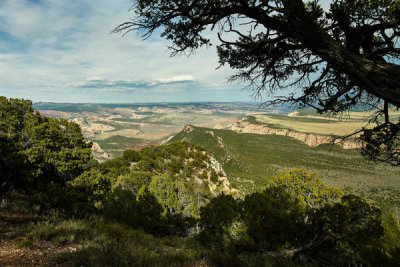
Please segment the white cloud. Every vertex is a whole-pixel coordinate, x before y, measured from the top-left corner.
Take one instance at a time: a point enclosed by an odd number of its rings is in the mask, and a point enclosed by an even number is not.
[[[129,79],[123,80],[112,80],[103,78],[96,76],[87,78],[86,80],[74,83],[69,83],[62,86],[62,90],[81,89],[92,89],[102,91],[125,92],[129,91],[148,90],[152,90],[157,89],[157,92],[171,92],[171,88],[164,86],[175,86],[175,92],[178,86],[184,84],[192,86],[190,87],[198,86],[197,82],[189,75],[182,75],[169,78],[160,79],[154,80],[133,80]]]
[[[95,82],[104,81],[104,79],[96,76],[92,77],[90,77],[85,81],[91,82]]]
[[[34,1],[24,0],[0,0],[0,95],[6,95],[10,97],[21,97],[43,100],[64,101],[67,93],[71,95],[70,99],[80,99],[70,94],[76,94],[80,90],[87,90],[101,87],[100,94],[102,90],[111,90],[112,85],[121,92],[126,89],[139,91],[157,87],[159,92],[191,90],[198,85],[212,89],[216,88],[215,84],[219,84],[218,89],[222,89],[229,87],[224,83],[231,72],[228,68],[214,69],[219,65],[215,49],[200,49],[191,57],[182,56],[170,57],[166,41],[156,36],[144,42],[134,33],[124,36],[109,33],[119,24],[129,20],[131,15],[128,10],[131,6],[131,0],[79,0],[67,0],[63,1],[47,0]],[[104,101],[113,101],[113,95],[102,94]],[[140,99],[139,93],[134,101]],[[190,85],[187,89],[184,85]],[[49,94],[43,92],[54,92]]]
[[[176,76],[169,78],[163,78],[156,80],[162,83],[180,82],[191,81],[195,80],[194,79],[193,76],[189,75],[179,75],[181,76]]]

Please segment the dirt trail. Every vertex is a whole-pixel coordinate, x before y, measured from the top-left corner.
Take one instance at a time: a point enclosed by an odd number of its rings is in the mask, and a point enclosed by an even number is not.
[[[20,247],[15,239],[11,239],[10,236],[13,232],[29,224],[29,223],[33,218],[29,216],[16,214],[11,214],[6,211],[2,210],[0,212],[0,266],[6,267],[13,266],[67,266],[60,264],[55,264],[52,260],[53,257],[61,253],[71,251],[71,248],[67,247],[57,247],[50,242],[36,242],[32,249]]]

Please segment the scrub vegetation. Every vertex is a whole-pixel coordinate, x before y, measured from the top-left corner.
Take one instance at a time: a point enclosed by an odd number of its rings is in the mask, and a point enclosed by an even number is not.
[[[78,126],[72,122],[44,117],[32,109],[30,101],[0,97],[0,112],[1,230],[0,254],[5,256],[0,259],[0,265],[22,265],[111,266],[294,266],[345,266],[353,264],[368,266],[393,266],[400,260],[400,243],[398,219],[392,210],[341,188],[326,184],[326,175],[321,176],[314,171],[350,175],[357,170],[362,170],[361,174],[384,171],[377,166],[368,168],[355,151],[344,151],[335,147],[332,152],[323,147],[311,149],[293,140],[274,136],[240,135],[229,131],[187,127],[167,145],[145,147],[139,151],[127,150],[119,157],[99,163],[92,158],[89,142],[84,139]],[[297,165],[299,152],[308,156],[303,162],[309,170]],[[263,160],[271,163],[272,168],[262,164]],[[251,181],[254,187],[246,186],[245,181]],[[261,158],[261,150],[269,158]],[[395,199],[389,199],[387,203],[395,203]],[[27,258],[20,255],[34,255]]]
[[[400,171],[397,167],[393,167],[383,164],[373,164],[361,156],[359,149],[344,149],[336,145],[323,144],[317,147],[310,147],[290,137],[274,135],[246,134],[225,130],[211,129],[191,126],[191,131],[184,130],[169,141],[185,140],[205,147],[223,166],[232,185],[245,194],[262,190],[271,177],[283,171],[298,168],[304,168],[319,173],[326,184],[344,189],[348,192],[356,193],[374,202],[388,201],[393,204],[399,202],[400,184]]]

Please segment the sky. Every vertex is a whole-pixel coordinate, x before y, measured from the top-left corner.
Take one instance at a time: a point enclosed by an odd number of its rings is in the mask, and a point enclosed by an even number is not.
[[[215,47],[198,49],[195,54],[188,57],[184,55],[170,57],[170,52],[167,47],[170,43],[156,35],[144,41],[135,32],[124,36],[110,33],[117,25],[130,20],[133,13],[128,11],[132,4],[130,0],[0,0],[0,95],[8,97],[29,99],[35,102],[104,103],[174,102],[189,102],[212,101],[224,102],[239,101],[254,101],[251,91],[243,90],[245,84],[237,84],[227,83],[227,79],[234,73],[229,67],[218,68],[218,59]]]

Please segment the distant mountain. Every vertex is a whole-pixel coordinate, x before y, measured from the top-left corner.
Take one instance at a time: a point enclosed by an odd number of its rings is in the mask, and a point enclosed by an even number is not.
[[[43,102],[37,102],[32,105],[36,110],[50,110],[68,112],[94,112],[100,109],[108,109],[123,108],[136,109],[141,107],[154,108],[187,109],[191,110],[198,109],[207,109],[218,110],[222,112],[228,112],[242,110],[240,111],[259,112],[268,112],[284,114],[294,111],[295,108],[291,107],[288,105],[274,106],[268,107],[262,106],[262,103],[252,102],[204,102],[164,103],[65,103]]]

